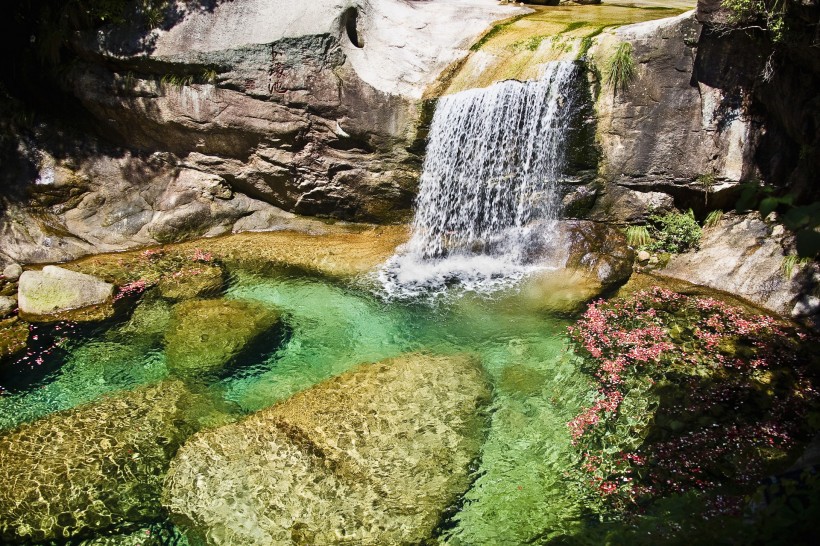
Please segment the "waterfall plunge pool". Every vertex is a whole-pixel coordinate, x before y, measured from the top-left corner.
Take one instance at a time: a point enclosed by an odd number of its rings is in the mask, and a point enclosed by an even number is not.
[[[184,380],[210,401],[196,410],[204,426],[219,426],[276,403],[363,362],[372,362],[407,353],[446,355],[468,353],[479,361],[493,388],[485,440],[471,475],[472,485],[446,513],[435,533],[447,544],[523,544],[545,532],[568,531],[575,525],[579,507],[563,484],[563,472],[572,455],[567,423],[589,397],[589,380],[578,371],[564,338],[568,320],[524,304],[518,290],[501,291],[490,297],[471,295],[442,299],[433,303],[412,301],[384,302],[359,282],[334,281],[320,277],[282,272],[260,275],[238,269],[224,299],[265,307],[282,315],[284,327],[232,361],[230,373]],[[4,367],[3,383],[15,376],[15,390],[0,398],[0,425],[5,430],[77,407],[93,407],[101,398],[172,379],[178,373],[168,368],[168,331],[176,328],[172,304],[149,293],[128,320],[83,333],[46,358],[54,359],[51,372],[27,385],[24,377],[32,372],[27,366]],[[66,426],[83,426],[82,436],[104,443],[109,437],[105,430],[96,430],[93,421]],[[186,330],[187,337],[207,337],[214,325],[204,320],[201,329]],[[143,518],[138,526],[164,522],[164,516],[157,519]],[[41,438],[48,443],[59,439]]]

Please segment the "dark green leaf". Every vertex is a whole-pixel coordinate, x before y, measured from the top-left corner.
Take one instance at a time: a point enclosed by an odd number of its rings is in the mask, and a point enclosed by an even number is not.
[[[803,229],[796,232],[796,245],[798,254],[802,257],[807,257],[812,258],[816,256],[820,253],[820,233],[819,233],[813,229]]]

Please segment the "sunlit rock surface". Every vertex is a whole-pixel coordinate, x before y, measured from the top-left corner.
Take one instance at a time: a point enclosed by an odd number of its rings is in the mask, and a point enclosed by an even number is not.
[[[158,284],[157,289],[163,297],[174,300],[181,300],[204,296],[216,296],[223,288],[225,283],[223,270],[218,266],[199,263],[184,268],[162,277]]]
[[[184,412],[197,403],[197,399],[179,382],[164,382],[46,417],[0,435],[0,539],[9,543],[59,540],[114,528],[131,523],[152,520],[160,515],[160,486],[169,462],[181,443],[195,429],[185,421]]]
[[[813,293],[820,283],[820,275],[815,264],[796,266],[787,277],[783,266],[785,256],[790,253],[791,238],[781,226],[767,224],[760,219],[758,214],[745,215],[731,215],[724,217],[717,226],[705,229],[700,244],[701,249],[673,256],[665,268],[660,269],[657,273],[724,291],[747,299],[769,310],[786,315],[805,316],[816,315],[820,310],[818,303],[812,303],[807,295]]]
[[[18,294],[20,312],[29,315],[52,315],[96,305],[110,303],[113,296],[114,286],[90,275],[76,272],[58,266],[46,266],[40,271],[25,271],[20,278]]]
[[[490,392],[478,364],[467,356],[438,357],[412,354],[360,367],[311,388],[278,405],[259,412],[241,422],[196,435],[180,450],[166,481],[165,504],[176,521],[205,537],[210,544],[256,545],[283,544],[417,544],[428,538],[437,526],[443,512],[469,485],[468,465],[479,454],[484,420],[481,414]]]

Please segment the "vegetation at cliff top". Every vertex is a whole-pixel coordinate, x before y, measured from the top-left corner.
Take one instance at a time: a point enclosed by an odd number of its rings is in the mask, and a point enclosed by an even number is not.
[[[786,17],[790,0],[723,0],[722,5],[730,10],[731,14],[730,22],[734,25],[747,28],[756,26],[767,31],[774,42],[782,42],[786,37],[788,29]]]

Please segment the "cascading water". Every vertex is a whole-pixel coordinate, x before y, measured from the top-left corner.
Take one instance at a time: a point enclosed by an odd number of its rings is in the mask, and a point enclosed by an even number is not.
[[[558,214],[557,184],[565,165],[565,141],[575,109],[575,96],[572,85],[580,70],[571,62],[549,62],[542,80],[529,82],[505,81],[484,89],[475,89],[441,98],[433,117],[410,241],[382,268],[379,278],[387,294],[396,297],[409,297],[440,292],[449,285],[459,283],[465,290],[486,291],[505,285],[542,266],[533,258]]]

